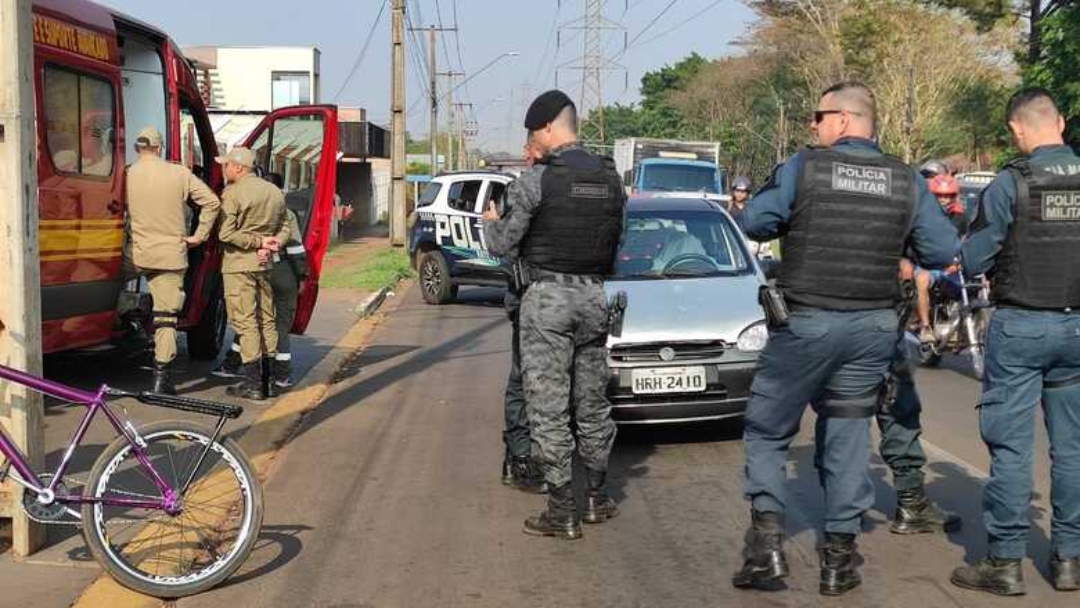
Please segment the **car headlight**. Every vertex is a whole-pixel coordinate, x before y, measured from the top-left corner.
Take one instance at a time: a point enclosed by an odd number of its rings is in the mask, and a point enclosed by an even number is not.
[[[764,349],[769,336],[765,323],[762,321],[750,326],[741,333],[737,342],[737,349],[743,352],[758,352]]]

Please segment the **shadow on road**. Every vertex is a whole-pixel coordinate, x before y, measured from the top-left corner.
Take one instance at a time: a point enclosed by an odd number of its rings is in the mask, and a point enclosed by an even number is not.
[[[300,538],[303,533],[313,530],[311,526],[299,525],[263,525],[258,540],[250,556],[239,574],[230,578],[216,589],[223,589],[269,575],[286,565],[302,553],[303,543]]]

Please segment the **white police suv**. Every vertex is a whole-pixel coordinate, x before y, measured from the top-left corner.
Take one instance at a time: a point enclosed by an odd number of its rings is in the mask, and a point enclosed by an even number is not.
[[[489,200],[502,200],[509,183],[515,179],[511,174],[478,171],[440,174],[429,183],[410,218],[409,251],[413,266],[417,270],[424,300],[430,304],[446,304],[456,297],[459,285],[471,285],[504,287],[507,283],[507,273],[500,259],[488,253],[482,229],[481,215]]]

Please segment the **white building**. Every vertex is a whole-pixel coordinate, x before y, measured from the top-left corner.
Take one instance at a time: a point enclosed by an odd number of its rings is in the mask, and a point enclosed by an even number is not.
[[[320,102],[320,50],[315,47],[232,47],[197,46],[184,48],[184,54],[196,63],[205,101],[210,108],[238,112],[268,112],[281,107],[293,105],[316,104]]]
[[[204,102],[207,106],[216,140],[223,151],[242,143],[267,113],[282,107],[320,103],[320,50],[315,47],[261,47],[193,46],[183,48],[184,55],[194,64]],[[365,110],[358,108],[339,108],[339,146],[337,191],[343,203],[353,205],[355,212],[350,224],[366,226],[386,221],[390,175],[388,161],[383,160],[387,151],[385,130],[368,124]],[[267,169],[284,176],[287,190],[308,186],[320,160],[312,155],[315,134],[302,130],[296,133],[297,139],[275,142],[275,148],[282,147],[282,155],[275,155],[275,165]]]

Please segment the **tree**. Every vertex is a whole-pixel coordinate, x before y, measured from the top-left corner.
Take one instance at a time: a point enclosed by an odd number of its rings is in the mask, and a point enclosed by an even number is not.
[[[1075,145],[1080,144],[1080,4],[1074,3],[1053,14],[1044,20],[1042,34],[1043,52],[1040,59],[1024,69],[1024,84],[1045,87],[1052,92],[1063,114],[1068,120],[1067,136]]]

